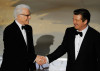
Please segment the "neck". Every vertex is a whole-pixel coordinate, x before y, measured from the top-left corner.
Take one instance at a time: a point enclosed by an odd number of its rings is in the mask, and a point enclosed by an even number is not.
[[[20,24],[24,26],[26,24],[23,24],[20,20],[16,19],[16,21]]]
[[[86,25],[82,28],[77,30],[80,31],[81,31],[85,29],[88,25]]]

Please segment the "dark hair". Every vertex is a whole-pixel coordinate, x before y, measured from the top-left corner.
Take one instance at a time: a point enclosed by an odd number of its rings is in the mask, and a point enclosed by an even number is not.
[[[90,13],[87,9],[82,8],[74,10],[73,14],[74,12],[74,15],[81,15],[82,17],[82,18],[83,23],[86,19],[87,21],[87,25],[90,21],[90,17],[91,17]]]

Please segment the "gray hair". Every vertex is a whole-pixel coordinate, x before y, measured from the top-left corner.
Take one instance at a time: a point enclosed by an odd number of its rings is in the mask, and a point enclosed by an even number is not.
[[[30,11],[30,7],[28,5],[24,4],[19,4],[21,5],[17,5],[14,11],[14,18],[16,19],[18,14],[21,14],[22,13],[22,9],[25,8],[29,9]]]

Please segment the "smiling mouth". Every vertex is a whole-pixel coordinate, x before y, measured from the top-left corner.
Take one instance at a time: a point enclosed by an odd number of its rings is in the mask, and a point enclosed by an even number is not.
[[[76,24],[74,24],[74,26],[79,26]]]

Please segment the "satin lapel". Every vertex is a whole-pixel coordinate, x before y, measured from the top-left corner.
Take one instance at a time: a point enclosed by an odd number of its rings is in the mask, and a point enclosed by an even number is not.
[[[29,45],[30,33],[29,29],[28,27],[26,31],[27,41],[27,46],[29,46]]]
[[[73,35],[72,42],[72,54],[73,52],[72,56],[73,54],[73,62],[75,59],[75,35]]]
[[[21,44],[23,41],[24,43],[23,44],[27,45],[26,44],[26,43],[23,36],[21,31],[19,27],[16,23],[15,20],[13,24],[17,33],[17,38],[20,39]]]
[[[32,31],[30,27],[28,25],[27,27],[27,31],[26,29],[27,37],[27,41],[28,45],[32,42],[29,40],[32,40]]]
[[[77,59],[81,56],[83,56],[80,54],[84,54],[85,50],[87,47],[88,43],[90,40],[89,36],[91,36],[90,33],[90,27],[89,27],[85,35],[82,43],[80,49],[79,53],[77,57]]]
[[[71,45],[70,43],[70,52],[71,50],[70,54],[71,53],[70,57],[71,55],[72,61],[75,61],[75,34],[76,30],[74,29],[72,33],[72,35],[70,41]]]

